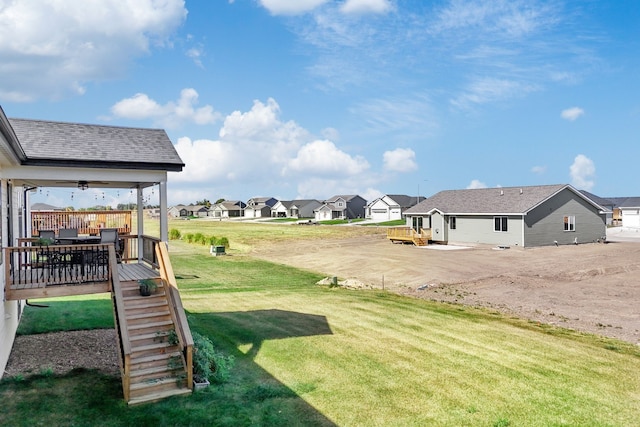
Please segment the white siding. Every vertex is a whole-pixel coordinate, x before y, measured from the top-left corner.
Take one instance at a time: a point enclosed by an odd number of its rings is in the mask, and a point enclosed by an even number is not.
[[[622,209],[622,226],[625,227],[640,228],[640,209]]]
[[[0,305],[0,379],[2,376],[7,364],[15,337],[22,305],[17,301],[4,301],[5,277],[5,269],[3,264],[0,270],[0,282],[1,286],[0,293],[3,302]],[[6,180],[0,181],[1,200],[2,206],[1,212],[2,218],[2,224],[0,229],[2,234],[2,247],[11,246],[7,237],[9,233],[8,227],[11,225],[14,236],[19,236],[19,225],[16,219],[12,225],[7,224],[7,208],[8,202]],[[18,218],[18,213],[19,203],[16,203],[21,195],[21,189],[16,189],[13,195],[13,219]]]

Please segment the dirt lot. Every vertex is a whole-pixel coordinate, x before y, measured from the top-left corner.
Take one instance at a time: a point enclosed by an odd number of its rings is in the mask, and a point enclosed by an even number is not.
[[[487,246],[456,248],[452,245],[424,248],[390,243],[382,233],[341,240],[308,240],[274,244],[266,243],[256,248],[251,255],[264,259],[324,273],[349,282],[352,286],[385,289],[420,298],[487,307],[526,318],[616,338],[640,345],[640,232],[620,233],[608,237],[609,243],[523,249],[515,248],[500,250]],[[113,330],[99,330],[25,336],[17,337],[6,371],[8,375],[27,374],[50,368],[55,373],[63,373],[75,367],[96,368],[111,374],[118,372]],[[44,363],[40,356],[44,350],[48,356]],[[69,349],[79,349],[70,353]]]
[[[357,286],[385,289],[420,298],[487,307],[525,318],[616,338],[640,345],[640,239],[637,234],[620,233],[610,237],[607,244],[597,243],[555,247],[498,249],[488,246],[478,246],[455,249],[451,246],[423,248],[390,243],[383,234],[342,240],[289,242],[285,244],[266,244],[255,249],[252,255],[267,260],[320,272],[343,280],[348,279]]]

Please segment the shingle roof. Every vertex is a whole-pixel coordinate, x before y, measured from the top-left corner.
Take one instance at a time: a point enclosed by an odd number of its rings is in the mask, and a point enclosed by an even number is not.
[[[564,184],[551,185],[516,187],[488,188],[482,189],[448,190],[442,191],[404,212],[410,214],[426,214],[434,210],[440,211],[446,214],[521,214],[525,213],[564,188],[570,188],[578,194],[571,186]]]
[[[624,208],[636,208],[640,207],[640,197],[627,197],[619,206],[619,207]]]
[[[93,167],[106,163],[142,168],[157,168],[160,164],[165,170],[180,171],[184,165],[165,131],[161,129],[150,129],[121,127],[11,118],[9,121],[27,158],[23,165],[51,165],[91,163]]]
[[[401,207],[409,207],[413,206],[419,202],[424,201],[426,197],[419,196],[397,195],[386,195],[393,200]]]

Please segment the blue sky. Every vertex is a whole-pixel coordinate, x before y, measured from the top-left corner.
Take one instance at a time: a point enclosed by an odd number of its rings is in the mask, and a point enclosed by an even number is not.
[[[264,0],[190,1],[170,0],[0,1],[0,103],[8,116],[27,118],[165,129],[186,164],[184,172],[169,176],[169,204],[188,203],[204,198],[247,199],[254,196],[271,196],[284,200],[303,198],[325,199],[337,194],[360,194],[369,201],[382,194],[428,195],[447,189],[568,183],[601,196],[640,196],[637,174],[640,152],[640,1],[585,1]],[[103,194],[97,190],[82,192],[52,189],[38,193],[34,199],[64,206],[128,201],[128,191]]]

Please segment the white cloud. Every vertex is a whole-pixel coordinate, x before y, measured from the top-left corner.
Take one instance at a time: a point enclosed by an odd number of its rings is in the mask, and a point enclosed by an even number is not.
[[[311,12],[323,5],[332,3],[328,0],[259,0],[259,3],[273,15],[299,15]],[[391,10],[393,6],[390,0],[345,0],[338,8],[343,14],[383,13]]]
[[[282,122],[279,118],[279,106],[272,98],[265,104],[255,100],[251,110],[247,112],[235,111],[227,116],[222,127],[219,131],[219,139],[200,139],[194,141],[187,137],[180,138],[175,147],[185,164],[183,172],[172,175],[172,181],[177,182],[192,183],[192,185],[234,183],[242,181],[248,184],[252,182],[266,182],[271,179],[276,181],[281,179],[279,172],[292,159],[297,155],[299,148],[310,140],[308,133],[293,122]]]
[[[25,1],[4,2],[0,10],[0,69],[0,100],[19,101],[32,101],[39,98],[54,98],[70,94],[84,94],[86,82],[108,80],[123,76],[134,58],[148,53],[152,44],[160,46],[167,43],[169,37],[184,22],[187,12],[183,0],[146,1],[120,0],[61,2],[57,0],[42,0],[37,2]]]
[[[326,140],[317,140],[305,145],[298,151],[297,156],[289,161],[284,173],[286,175],[292,172],[299,174],[310,174],[318,176],[326,176],[337,177],[358,175],[361,174],[369,169],[369,164],[363,157],[359,156],[353,157],[337,148],[333,142]]]
[[[595,174],[595,166],[594,162],[583,154],[578,154],[575,158],[573,163],[570,167],[570,174],[572,181],[572,185],[578,189],[590,191],[596,183],[592,179]]]
[[[487,185],[484,183],[476,179],[475,179],[471,181],[471,183],[465,188],[470,189],[476,189],[487,188]]]
[[[136,94],[130,98],[123,99],[112,106],[111,111],[114,116],[129,119],[153,119],[155,123],[167,128],[175,128],[185,123],[194,123],[200,125],[213,124],[221,119],[220,113],[214,111],[213,107],[209,105],[197,108],[195,107],[198,102],[198,94],[193,88],[186,88],[181,91],[180,97],[176,102],[171,101],[163,105],[158,104],[156,101],[141,93]]]
[[[357,194],[364,189],[376,185],[379,177],[371,171],[370,164],[364,157],[347,153],[332,141],[315,139],[303,128],[292,121],[283,121],[280,117],[280,108],[275,100],[270,99],[265,103],[255,100],[251,110],[244,112],[236,111],[228,115],[218,133],[218,138],[194,140],[186,136],[179,138],[174,147],[186,165],[181,173],[169,173],[170,189],[174,203],[182,201],[188,202],[204,197],[248,198],[256,194],[238,194],[258,187],[262,193],[282,194],[297,191],[297,197],[325,199],[335,194]]]
[[[438,12],[436,21],[431,30],[438,33],[443,32],[458,34],[462,33],[470,37],[474,34],[496,34],[500,36],[509,38],[520,37],[530,34],[541,28],[545,28],[558,22],[557,12],[552,5],[547,5],[543,3],[519,0],[471,1],[452,0]]]
[[[531,172],[535,173],[540,175],[545,173],[547,169],[547,167],[545,166],[535,166],[531,168]]]
[[[570,121],[574,121],[584,114],[584,110],[581,108],[577,107],[574,107],[563,110],[561,113],[562,118]]]
[[[328,2],[330,0],[259,0],[260,4],[265,8],[273,15],[295,15],[309,12],[322,5]]]
[[[341,12],[346,14],[377,13],[384,13],[392,9],[393,5],[389,0],[346,0],[340,7]]]
[[[412,149],[404,148],[398,148],[392,151],[387,151],[383,153],[384,170],[392,172],[410,172],[419,168],[415,160],[415,153]]]
[[[471,108],[474,105],[478,105],[517,97],[521,97],[527,94],[538,90],[537,85],[512,80],[489,78],[479,78],[469,84],[463,93],[450,101],[452,105],[458,108],[465,109]]]
[[[366,130],[375,134],[392,133],[396,136],[401,135],[406,139],[405,135],[419,135],[420,140],[433,133],[439,126],[436,117],[435,109],[429,97],[421,94],[416,96],[415,94],[410,96],[401,98],[388,98],[370,99],[356,105],[349,110],[353,114],[359,116],[358,120],[366,123]]]
[[[204,68],[204,66],[201,59],[204,54],[204,50],[202,46],[197,46],[199,47],[193,47],[187,50],[186,52],[186,56],[193,60],[193,61],[198,67],[203,68]]]

